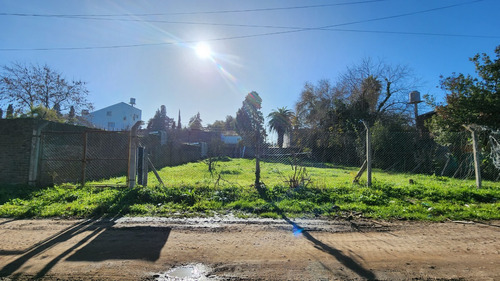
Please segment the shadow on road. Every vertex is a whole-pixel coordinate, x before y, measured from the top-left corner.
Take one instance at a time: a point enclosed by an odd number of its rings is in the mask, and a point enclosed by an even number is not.
[[[171,228],[167,227],[158,227],[140,226],[138,227],[108,228],[102,232],[93,240],[68,258],[67,261],[101,261],[115,259],[140,260],[155,261],[159,259],[161,250],[165,244],[170,234]]]
[[[90,219],[75,224],[60,232],[48,238],[34,246],[23,251],[5,251],[5,254],[22,254],[21,256],[0,269],[0,277],[5,277],[9,276],[15,280],[23,273],[15,272],[31,259],[56,246],[69,240],[78,235],[85,233],[85,235],[57,256],[51,259],[34,277],[36,279],[44,277],[58,262],[67,257],[66,261],[101,261],[111,259],[137,259],[142,260],[155,261],[159,258],[161,250],[165,244],[170,234],[170,228],[160,227],[114,227],[115,223],[114,219],[101,220],[97,219],[91,220]]]
[[[294,234],[300,234],[315,245],[315,247],[324,252],[332,256],[342,264],[348,268],[361,277],[370,280],[375,280],[376,278],[375,274],[369,270],[365,268],[358,262],[354,259],[346,255],[341,251],[317,239],[312,235],[305,229],[288,218],[284,212],[273,202],[271,202],[266,198],[265,191],[259,189],[259,193],[262,198],[272,204],[277,212],[287,223],[291,225],[293,230]],[[355,224],[353,228],[357,227]]]

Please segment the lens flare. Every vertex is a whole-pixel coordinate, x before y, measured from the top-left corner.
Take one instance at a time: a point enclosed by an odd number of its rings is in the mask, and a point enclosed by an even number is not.
[[[195,51],[199,58],[204,59],[212,58],[212,53],[211,49],[209,45],[203,42],[201,42],[197,44],[195,48]]]

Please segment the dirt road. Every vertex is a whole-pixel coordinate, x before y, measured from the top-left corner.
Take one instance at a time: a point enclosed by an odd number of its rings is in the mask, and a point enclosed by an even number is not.
[[[288,220],[243,220],[225,217],[205,219],[122,218],[115,220],[22,220],[0,219],[0,280],[182,280],[246,280],[495,280],[500,280],[500,222],[476,223],[463,222],[427,223],[356,221]]]

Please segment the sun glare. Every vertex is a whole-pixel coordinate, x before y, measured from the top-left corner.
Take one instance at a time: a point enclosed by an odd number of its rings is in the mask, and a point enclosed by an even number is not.
[[[204,59],[210,58],[212,56],[212,52],[209,45],[203,42],[199,43],[198,43],[195,48],[196,54],[197,54],[199,58]]]

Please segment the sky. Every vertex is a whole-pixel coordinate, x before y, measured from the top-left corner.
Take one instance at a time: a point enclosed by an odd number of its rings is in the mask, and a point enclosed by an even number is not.
[[[262,109],[264,115],[279,107],[293,109],[306,82],[316,83],[323,78],[334,83],[347,67],[359,64],[364,57],[384,61],[389,64],[407,65],[420,80],[414,90],[433,96],[441,102],[445,94],[439,87],[440,75],[449,76],[454,73],[474,74],[474,66],[468,59],[478,53],[493,55],[494,48],[500,44],[500,0],[332,0],[328,1],[262,0],[247,1],[223,0],[144,0],[140,1],[72,0],[0,0],[0,65],[8,65],[14,62],[47,65],[61,73],[67,78],[86,81],[89,92],[89,99],[97,109],[135,98],[137,108],[142,109],[142,120],[148,121],[162,104],[166,106],[168,115],[176,120],[180,109],[182,125],[186,126],[190,118],[199,112],[205,125],[235,114],[247,93],[257,91],[263,100]],[[208,59],[198,56],[196,46],[203,41],[211,49]]]

